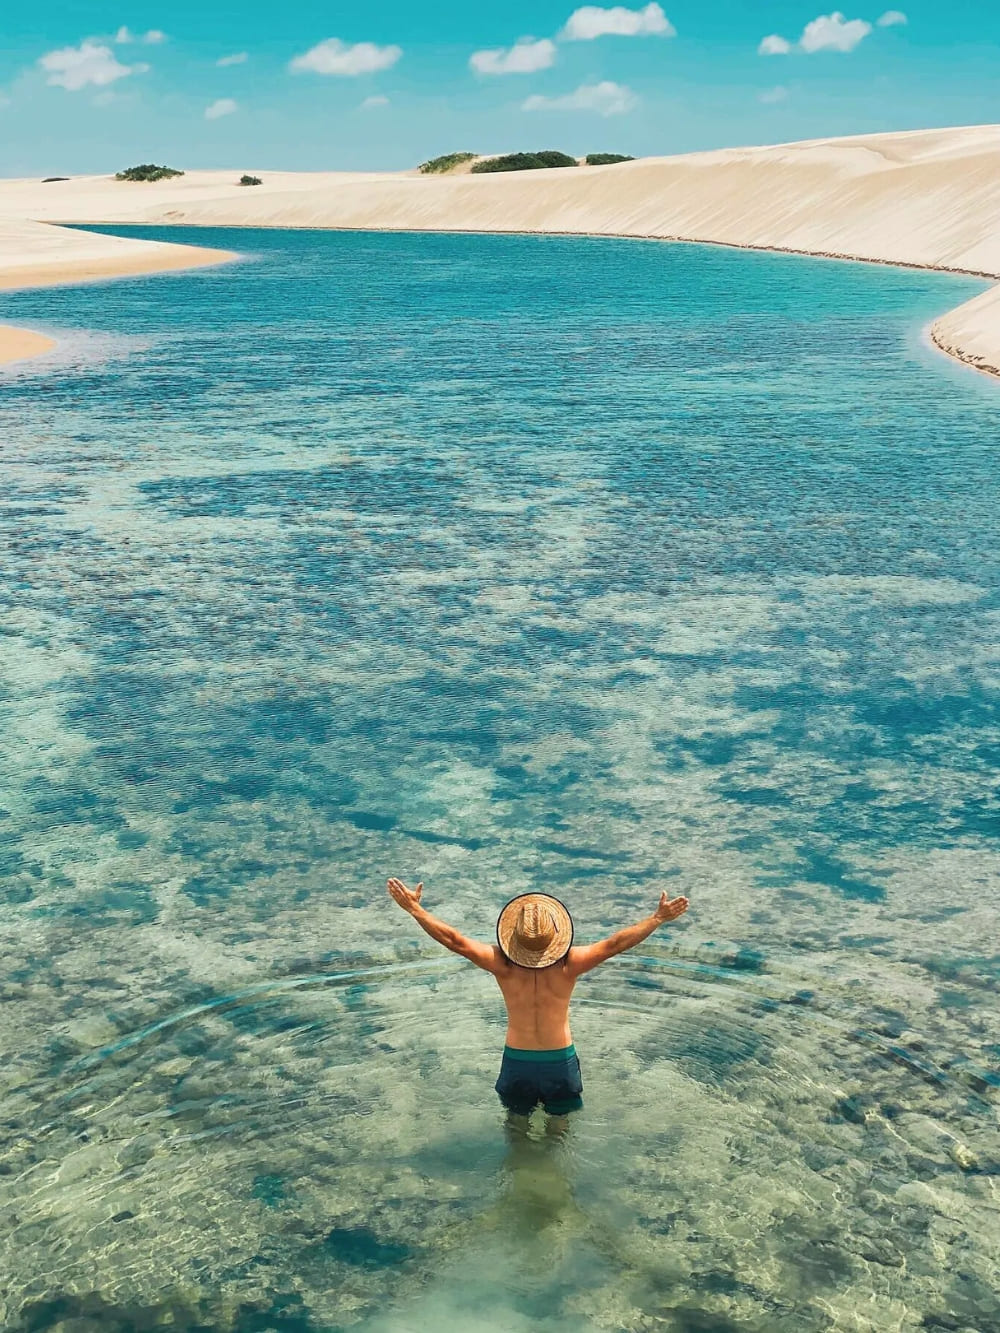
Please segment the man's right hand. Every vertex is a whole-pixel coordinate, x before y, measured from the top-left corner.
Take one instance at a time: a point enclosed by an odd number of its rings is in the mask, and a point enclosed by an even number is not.
[[[654,914],[661,923],[669,922],[678,918],[688,909],[689,903],[687,897],[681,896],[671,900],[665,890],[661,895],[659,906]]]

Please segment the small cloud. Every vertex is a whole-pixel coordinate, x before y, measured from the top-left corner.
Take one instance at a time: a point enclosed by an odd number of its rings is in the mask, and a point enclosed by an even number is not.
[[[847,20],[841,12],[834,12],[829,15],[818,17],[807,24],[794,48],[808,54],[829,50],[845,53],[852,51],[872,30],[872,24],[862,19]],[[788,55],[793,49],[793,44],[780,35],[773,34],[763,38],[758,47],[758,53],[762,55]],[[905,16],[900,15],[902,22],[906,21]],[[890,11],[894,16],[898,11]]]
[[[117,31],[113,39],[116,44],[127,44],[138,43],[154,45],[162,43],[167,40],[165,33],[160,30],[152,29],[141,35],[132,33],[126,25],[122,25]]]
[[[390,100],[387,96],[381,95],[372,95],[364,99],[360,104],[360,109],[364,110],[373,109],[384,106],[389,105]]]
[[[221,57],[215,62],[217,67],[223,68],[240,65],[246,63],[249,57],[247,52],[239,52]]]
[[[558,35],[564,40],[592,40],[605,35],[632,36],[660,35],[675,36],[677,32],[658,3],[649,3],[643,9],[631,10],[622,6],[607,8],[591,5],[585,6],[574,11]]]
[[[882,14],[876,21],[878,27],[904,26],[908,24],[908,18],[906,14],[898,10],[890,10]]]
[[[472,54],[468,63],[473,70],[482,75],[499,75],[532,73],[552,66],[556,56],[555,43],[548,39],[536,40],[530,37],[521,37],[510,49],[500,48],[478,51]]]
[[[806,25],[799,43],[800,48],[808,54],[826,50],[838,51],[844,53],[852,51],[872,30],[872,26],[869,22],[859,19],[847,20],[841,12],[835,12],[827,16],[819,16]]]
[[[781,86],[777,86],[761,92],[758,96],[758,101],[764,104],[776,104],[785,101],[789,95],[789,91],[787,87]]]
[[[329,38],[292,60],[288,68],[294,73],[311,72],[320,74],[352,77],[389,68],[397,62],[402,54],[402,49],[395,45],[381,47],[371,42],[348,44],[337,38]]]
[[[791,50],[791,43],[781,36],[773,33],[763,38],[758,47],[758,54],[765,55],[787,55]]]
[[[546,97],[539,95],[530,96],[520,105],[523,111],[575,111],[593,112],[607,117],[626,113],[633,109],[639,99],[628,87],[609,81],[603,81],[592,85],[582,85],[573,92],[562,96]]]
[[[215,101],[205,109],[204,116],[205,120],[215,120],[235,113],[238,109],[238,104],[233,98],[222,98]]]
[[[70,91],[77,91],[88,86],[105,86],[133,74],[146,72],[149,68],[146,64],[126,65],[118,61],[110,47],[92,39],[84,39],[78,47],[59,48],[44,55],[38,60],[38,64],[48,75],[47,81],[49,85],[62,87]]]

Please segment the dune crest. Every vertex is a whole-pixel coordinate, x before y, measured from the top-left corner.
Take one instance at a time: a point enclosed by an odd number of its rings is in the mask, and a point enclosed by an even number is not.
[[[421,175],[417,173],[287,173],[255,169],[263,183],[250,191],[237,185],[238,171],[198,171],[153,185],[118,182],[109,177],[83,177],[44,185],[37,181],[0,181],[0,287],[73,281],[225,260],[227,252],[87,235],[38,225],[42,223],[125,223],[579,234],[687,240],[908,265],[1000,278],[1000,125],[871,135],[643,159],[607,166],[497,174]],[[941,350],[986,372],[1000,373],[1000,288],[985,293],[936,321],[930,334]]]

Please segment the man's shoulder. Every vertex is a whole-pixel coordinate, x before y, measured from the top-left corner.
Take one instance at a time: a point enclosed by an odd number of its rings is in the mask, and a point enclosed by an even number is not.
[[[491,947],[493,963],[493,969],[498,975],[507,974],[515,974],[518,970],[514,964],[510,961],[497,944],[493,943]]]

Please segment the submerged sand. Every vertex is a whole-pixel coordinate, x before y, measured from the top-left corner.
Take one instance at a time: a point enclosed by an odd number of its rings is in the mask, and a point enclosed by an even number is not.
[[[696,241],[917,266],[1000,278],[1000,125],[870,135],[643,159],[611,166],[488,175],[422,176],[416,173],[289,173],[257,169],[262,185],[241,188],[236,171],[195,172],[153,185],[118,182],[110,177],[85,177],[43,184],[35,180],[0,181],[0,286],[72,281],[221,261],[225,252],[82,234],[38,225],[53,222],[589,234]],[[996,288],[944,316],[930,330],[937,346],[961,360],[994,374],[1000,365],[1000,290]]]
[[[55,340],[33,331],[7,326],[0,326],[0,365],[31,358],[52,350],[55,346]]]

